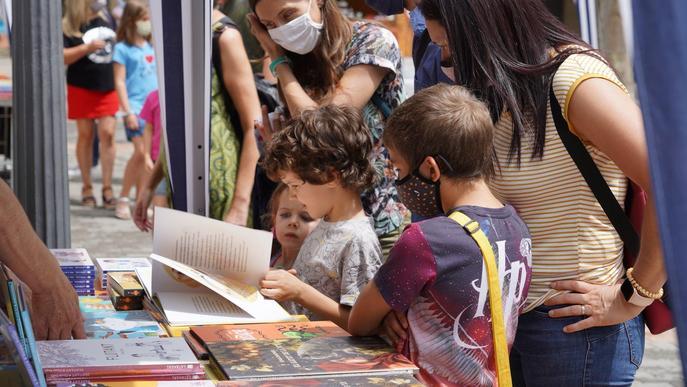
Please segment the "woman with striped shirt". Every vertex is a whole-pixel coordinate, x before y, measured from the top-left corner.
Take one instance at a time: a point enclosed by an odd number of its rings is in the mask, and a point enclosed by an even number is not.
[[[649,292],[658,292],[666,281],[653,207],[647,153],[641,112],[605,60],[585,43],[571,33],[537,0],[423,0],[421,6],[432,41],[442,47],[445,66],[457,84],[466,86],[488,104],[496,126],[495,147],[500,172],[490,183],[492,189],[502,200],[514,206],[528,226],[532,235],[533,275],[525,311],[521,317],[511,356],[514,384],[543,386],[630,385],[641,360],[644,347],[644,326],[638,299],[622,295],[621,284],[626,272],[622,262],[623,243],[587,185],[558,135],[549,104],[551,89],[572,132],[581,139],[618,201],[624,203],[628,178],[640,185],[649,196],[641,238],[641,251],[632,273],[635,283]]]

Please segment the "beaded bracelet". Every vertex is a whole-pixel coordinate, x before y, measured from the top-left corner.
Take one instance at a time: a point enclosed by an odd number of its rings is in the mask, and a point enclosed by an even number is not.
[[[277,77],[276,70],[278,65],[285,63],[290,65],[291,61],[287,56],[283,55],[276,58],[270,63],[269,68],[271,72],[274,77]]]
[[[643,287],[636,281],[632,275],[633,269],[632,267],[627,269],[626,273],[627,277],[631,284],[637,291],[641,295],[647,298],[651,298],[652,299],[657,300],[662,298],[664,294],[664,291],[662,287],[658,292],[651,292]]]

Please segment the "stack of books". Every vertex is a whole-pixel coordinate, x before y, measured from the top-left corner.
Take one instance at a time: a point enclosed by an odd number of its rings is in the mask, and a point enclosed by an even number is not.
[[[107,288],[108,294],[116,310],[139,310],[143,309],[143,301],[145,297],[144,289],[139,281],[135,272],[108,272]]]
[[[107,274],[113,272],[134,272],[138,268],[150,268],[152,263],[146,258],[96,258],[95,261],[97,273],[97,283],[102,291],[103,290],[107,289],[108,278]]]
[[[138,381],[154,380],[158,381],[173,380],[205,380],[205,373],[202,366],[195,357],[183,339],[175,338],[143,338],[135,339],[44,341],[38,341],[37,346],[47,383],[51,385],[62,383],[87,383]]]
[[[95,267],[87,251],[81,247],[74,249],[51,249],[51,251],[59,263],[60,267],[71,283],[79,296],[93,296],[95,293],[94,281],[95,283]]]

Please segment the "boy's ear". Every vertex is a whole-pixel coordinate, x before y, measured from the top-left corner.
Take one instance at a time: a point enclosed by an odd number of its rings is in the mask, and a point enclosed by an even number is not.
[[[434,182],[436,182],[440,179],[441,175],[441,171],[437,162],[432,156],[427,156],[423,162],[423,166],[425,170],[423,174],[426,174],[427,177]]]
[[[327,183],[325,183],[325,186],[329,188],[334,188],[340,185],[341,185],[341,175],[339,171],[333,170],[328,173],[330,181]]]

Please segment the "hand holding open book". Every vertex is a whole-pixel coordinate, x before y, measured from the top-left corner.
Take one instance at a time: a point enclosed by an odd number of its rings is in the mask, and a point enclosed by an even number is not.
[[[259,281],[268,273],[272,239],[271,233],[246,228],[174,210],[160,209],[156,211],[152,261],[152,274],[149,282],[142,271],[137,271],[150,295],[155,296],[164,315],[170,325],[196,325],[253,322],[265,322],[288,321],[292,317],[275,301],[265,299],[258,289]]]

